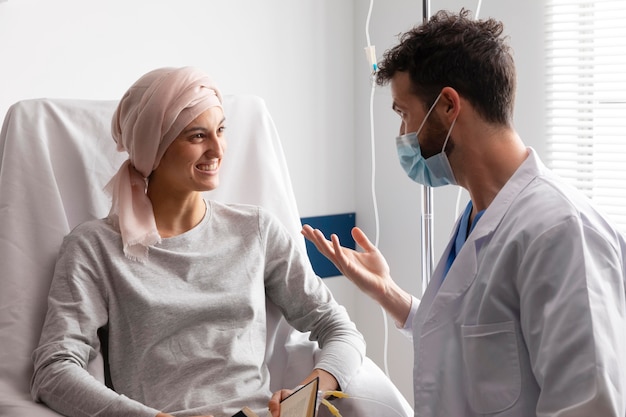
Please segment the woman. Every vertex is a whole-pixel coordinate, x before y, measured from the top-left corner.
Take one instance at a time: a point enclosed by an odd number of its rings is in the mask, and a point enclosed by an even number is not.
[[[266,296],[279,307],[289,322],[300,331],[309,331],[322,348],[321,358],[303,383],[319,376],[321,390],[339,389],[347,383],[360,365],[364,352],[364,342],[358,331],[318,277],[313,274],[302,251],[274,217],[255,206],[227,205],[203,199],[202,193],[219,186],[219,170],[226,146],[225,123],[220,92],[208,76],[193,67],[156,69],[140,78],[123,96],[113,117],[112,133],[120,151],[128,151],[129,157],[108,185],[113,204],[108,218],[86,222],[71,232],[63,242],[50,292],[48,312],[38,348],[34,353],[33,398],[68,416],[230,416],[246,405],[260,414],[270,400],[269,375],[264,361],[266,337],[265,302]],[[112,389],[100,383],[85,371],[86,364],[100,351],[100,333],[108,334],[107,347]],[[278,415],[278,400],[290,391],[284,390],[275,393],[270,404],[274,417]]]

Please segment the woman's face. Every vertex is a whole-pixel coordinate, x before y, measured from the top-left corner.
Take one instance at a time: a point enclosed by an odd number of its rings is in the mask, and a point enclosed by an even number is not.
[[[149,188],[157,187],[162,191],[174,194],[185,194],[213,190],[219,185],[219,170],[226,146],[224,132],[225,128],[223,110],[219,107],[211,107],[189,123],[166,150],[159,164],[150,177]]]

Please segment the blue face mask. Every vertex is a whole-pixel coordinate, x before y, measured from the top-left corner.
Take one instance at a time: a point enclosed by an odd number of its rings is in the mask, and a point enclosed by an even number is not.
[[[442,148],[441,152],[426,159],[422,156],[418,138],[418,136],[428,117],[437,103],[441,95],[441,93],[435,101],[427,113],[417,132],[408,133],[397,137],[396,140],[397,151],[400,163],[407,174],[412,180],[423,185],[431,187],[436,187],[451,184],[456,186],[457,183],[446,154],[444,151],[456,120],[454,120],[448,132]]]

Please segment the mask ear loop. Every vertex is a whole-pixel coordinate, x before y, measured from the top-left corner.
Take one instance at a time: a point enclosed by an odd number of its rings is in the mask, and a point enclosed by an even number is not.
[[[445,151],[446,146],[451,135],[452,130],[456,122],[457,118],[455,118],[452,123],[450,128],[448,132],[441,151],[443,154]]]
[[[441,91],[425,116],[416,133],[418,136],[422,129],[425,124],[425,123],[429,116],[431,114],[435,107],[442,94]]]

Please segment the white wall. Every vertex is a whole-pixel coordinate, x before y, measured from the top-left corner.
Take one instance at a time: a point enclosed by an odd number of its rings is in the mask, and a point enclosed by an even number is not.
[[[370,180],[369,103],[369,69],[364,57],[366,13],[370,2],[363,0],[177,0],[110,0],[103,2],[84,0],[10,0],[0,4],[0,115],[4,115],[11,104],[22,99],[40,97],[99,99],[116,99],[142,74],[156,67],[194,65],[211,73],[225,94],[248,93],[264,97],[281,135],[302,217],[357,211],[357,222],[374,239],[374,226]],[[420,188],[404,175],[395,156],[394,138],[398,130],[398,120],[391,110],[388,88],[378,88],[375,97],[377,179],[376,184],[380,218],[380,245],[399,283],[414,294],[419,294],[420,248],[419,236]],[[519,89],[516,116],[518,130],[527,143],[543,151],[543,124],[542,21],[543,1],[483,0],[481,16],[492,16],[504,21],[515,51],[518,68]],[[368,355],[383,367],[383,324],[381,310],[341,277],[326,280],[341,302],[345,303],[368,341]],[[422,20],[421,1],[377,1],[374,5],[369,34],[379,54],[396,43],[396,35]],[[390,325],[388,364],[392,379],[412,403],[412,347]],[[435,256],[439,255],[450,231],[457,194],[453,187],[435,190]],[[431,9],[475,9],[475,2],[432,1]]]
[[[353,112],[352,54],[353,42],[353,5],[351,1],[313,0],[214,0],[210,1],[194,0],[106,0],[10,0],[0,4],[0,115],[4,115],[10,104],[22,99],[40,97],[103,99],[118,99],[140,75],[156,67],[195,65],[211,74],[225,94],[245,93],[259,95],[265,99],[281,134],[302,216],[307,216],[354,211]]]
[[[374,112],[376,158],[376,189],[380,222],[379,248],[387,258],[393,276],[403,287],[416,295],[420,294],[421,266],[420,235],[421,187],[407,177],[398,163],[394,139],[399,130],[399,118],[391,109],[391,97],[388,87],[378,88],[375,93]],[[506,33],[510,36],[518,69],[518,92],[515,120],[518,131],[527,144],[543,152],[543,35],[543,1],[522,2],[515,0],[483,0],[479,17],[493,17],[504,22]],[[356,1],[355,6],[355,120],[356,188],[357,222],[373,240],[375,235],[374,214],[371,191],[371,165],[369,111],[370,82],[368,66],[362,48],[366,46],[365,25],[369,5],[369,1]],[[374,3],[370,25],[370,37],[379,58],[385,50],[397,43],[397,35],[422,21],[422,1],[397,0],[384,2],[379,0]],[[393,329],[390,322],[388,362],[390,375],[412,404],[412,345]],[[356,294],[356,321],[368,341],[368,354],[383,366],[383,320],[379,308],[362,294]],[[434,189],[434,201],[435,263],[443,250],[455,219],[455,210],[458,188],[453,186]],[[431,14],[440,9],[458,11],[463,7],[475,11],[477,1],[431,0]],[[467,201],[467,193],[462,193],[462,208]]]

